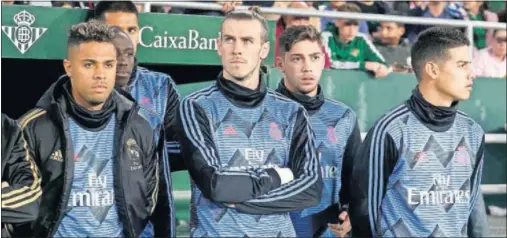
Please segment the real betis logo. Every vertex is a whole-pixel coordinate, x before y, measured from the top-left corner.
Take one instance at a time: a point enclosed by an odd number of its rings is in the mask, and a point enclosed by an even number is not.
[[[24,10],[15,15],[13,19],[17,26],[2,26],[2,30],[20,52],[22,54],[28,51],[33,44],[47,31],[47,28],[37,27],[33,27],[31,26],[36,20],[34,16],[25,10]]]

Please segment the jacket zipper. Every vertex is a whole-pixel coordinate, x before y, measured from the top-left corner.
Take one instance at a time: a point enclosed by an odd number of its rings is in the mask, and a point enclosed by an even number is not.
[[[64,176],[63,193],[65,194],[60,203],[57,207],[56,212],[57,210],[57,216],[56,214],[57,219],[55,223],[48,234],[48,237],[52,237],[56,231],[60,224],[63,219],[63,213],[61,212],[62,206],[68,206],[68,202],[70,195],[70,189],[67,188],[69,184],[67,180],[68,173],[71,173],[70,184],[74,183],[73,182],[73,178],[74,162],[73,158],[65,160],[64,171]],[[64,136],[62,138],[64,141],[66,153],[65,157],[68,158],[69,150],[72,154],[73,147],[68,143],[68,138],[70,138],[68,132],[68,127],[66,123],[63,119],[63,117],[61,117],[62,122],[63,126],[63,132]]]
[[[125,212],[125,217],[129,225],[129,229],[124,227],[124,230],[128,230],[130,234],[129,233],[128,237],[133,237],[135,234],[135,232],[129,216],[129,213],[127,209],[126,203],[127,197],[126,199],[125,193],[123,187],[122,164],[122,159],[120,156],[122,153],[124,145],[125,133],[124,133],[126,126],[130,121],[133,114],[137,113],[137,107],[134,107],[130,113],[129,114],[127,119],[125,123],[122,127],[123,129],[119,128],[120,134],[120,143],[117,147],[117,156],[116,160],[118,164],[117,165],[115,169],[116,169],[118,178],[120,184],[119,189],[124,199],[123,204],[121,204]]]

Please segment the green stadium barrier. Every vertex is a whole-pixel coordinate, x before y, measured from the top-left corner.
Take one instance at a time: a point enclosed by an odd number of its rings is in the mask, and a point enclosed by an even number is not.
[[[220,60],[216,52],[216,40],[219,36],[219,31],[222,17],[168,14],[140,13],[140,42],[137,55],[140,63],[161,64],[196,65],[220,65]],[[2,58],[43,59],[64,59],[66,52],[66,38],[68,30],[73,25],[86,20],[87,10],[28,6],[8,6],[2,5]],[[266,60],[268,64],[273,65],[274,51],[271,51]],[[267,38],[274,43],[274,31],[270,31]],[[274,29],[275,21],[268,21],[269,29]]]

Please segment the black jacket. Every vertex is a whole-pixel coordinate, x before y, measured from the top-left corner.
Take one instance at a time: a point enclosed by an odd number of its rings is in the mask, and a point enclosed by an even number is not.
[[[39,210],[40,199],[42,192],[40,184],[40,174],[32,158],[27,149],[27,144],[23,137],[20,129],[16,122],[5,115],[1,113],[2,127],[2,145],[1,149],[2,157],[1,161],[2,177],[2,182],[6,182],[10,185],[2,189],[2,202],[1,206],[3,227],[5,225],[10,227],[9,232],[12,236],[15,228],[20,228],[26,224],[35,220]],[[3,229],[2,229],[2,236],[6,235]]]
[[[65,214],[70,195],[74,168],[73,150],[67,120],[69,109],[68,102],[64,96],[65,86],[69,81],[69,77],[62,77],[54,84],[50,88],[39,101],[34,109],[25,114],[19,121],[30,149],[41,172],[43,193],[39,215],[34,225],[34,233],[36,237],[53,236]],[[113,90],[112,99],[116,103],[115,114],[117,129],[115,141],[116,145],[113,154],[117,155],[113,165],[114,177],[115,202],[118,209],[118,213],[124,229],[124,237],[136,237],[140,234],[147,224],[157,202],[159,179],[159,165],[153,131],[146,120],[138,114],[142,109],[127,95],[122,95],[119,91]]]

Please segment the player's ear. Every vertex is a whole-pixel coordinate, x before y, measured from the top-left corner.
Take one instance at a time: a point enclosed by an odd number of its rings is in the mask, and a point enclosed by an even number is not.
[[[283,57],[286,55],[282,53],[283,54],[281,54],[275,58],[275,66],[277,69],[283,73],[284,73],[284,64]]]
[[[217,46],[217,53],[219,56],[223,56],[222,55],[221,51],[222,47],[221,35],[219,32],[219,37],[217,39],[217,44],[216,42]]]
[[[262,44],[260,53],[260,57],[262,60],[266,59],[269,53],[270,47],[269,48],[269,44],[270,46],[269,41],[267,41]]]
[[[437,79],[438,75],[440,74],[440,70],[438,65],[436,62],[428,61],[430,62],[426,62],[424,66],[424,69],[427,75],[432,79]]]
[[[68,59],[64,59],[63,63],[64,69],[69,78],[73,77],[72,76],[71,64],[69,60]]]

